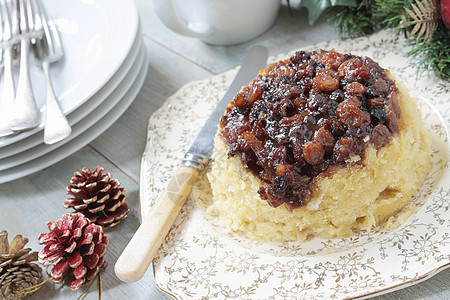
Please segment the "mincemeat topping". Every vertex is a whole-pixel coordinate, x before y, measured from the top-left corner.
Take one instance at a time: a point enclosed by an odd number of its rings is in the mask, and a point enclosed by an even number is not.
[[[310,199],[312,186],[319,176],[326,176],[334,170],[347,164],[362,163],[365,147],[371,143],[377,149],[389,143],[393,133],[398,132],[400,113],[398,102],[398,91],[393,81],[388,78],[385,71],[370,58],[328,51],[319,50],[311,52],[298,51],[290,58],[270,65],[234,97],[221,119],[220,133],[229,145],[229,157],[239,154],[244,166],[262,181],[262,185],[257,193],[272,206],[276,207],[284,203],[289,210],[304,206]]]

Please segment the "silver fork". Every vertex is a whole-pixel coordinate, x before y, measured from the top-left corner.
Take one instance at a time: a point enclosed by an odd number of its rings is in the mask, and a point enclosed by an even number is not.
[[[59,34],[54,22],[48,22],[44,10],[39,8],[40,4],[38,0],[32,0],[37,12],[40,13],[44,35],[42,38],[36,39],[36,43],[32,45],[38,63],[40,63],[44,72],[46,80],[46,115],[44,131],[44,143],[51,144],[58,142],[67,137],[71,134],[71,128],[66,118],[59,105],[52,86],[50,72],[50,64],[59,60],[63,57],[63,50]]]
[[[13,53],[14,35],[11,20],[10,12],[7,4],[5,0],[2,0],[0,4],[1,12],[1,22],[2,26],[1,30],[2,52],[3,52],[2,61],[4,69],[4,74],[3,87],[0,102],[0,137],[14,134],[14,132],[9,128],[15,96],[15,86],[12,69]],[[17,23],[13,26],[18,27]]]
[[[34,13],[30,0],[26,0],[26,5],[24,0],[19,0],[20,26],[20,63],[19,76],[16,95],[13,108],[12,121],[11,119],[10,128],[14,131],[20,131],[32,129],[40,124],[40,112],[37,106],[33,92],[31,82],[29,70],[29,58],[30,42],[32,38],[36,38],[40,35],[42,35],[42,27],[40,21],[40,16]],[[17,8],[17,0],[13,2],[13,10]]]

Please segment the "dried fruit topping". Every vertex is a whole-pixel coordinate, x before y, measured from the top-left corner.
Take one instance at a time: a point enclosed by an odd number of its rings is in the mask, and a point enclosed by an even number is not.
[[[345,92],[351,95],[354,94],[363,94],[366,90],[363,84],[362,84],[358,82],[350,82],[352,83],[348,83],[344,88]]]
[[[393,81],[388,78],[384,70],[370,58],[338,53],[331,51],[318,50],[311,52],[299,51],[288,59],[270,65],[234,97],[221,119],[220,132],[230,148],[228,155],[239,154],[243,163],[253,174],[261,179],[262,185],[257,193],[273,207],[284,204],[289,211],[307,204],[310,198],[312,186],[319,175],[326,176],[338,167],[350,163],[362,162],[365,147],[370,143],[379,148],[389,143],[392,134],[398,130],[400,114],[398,106],[398,92]]]
[[[340,76],[351,81],[356,81],[361,82],[366,80],[370,78],[371,74],[371,73],[368,67],[364,65],[364,64],[361,58],[357,57],[353,58],[352,58],[345,61],[339,66],[338,71]]]
[[[322,75],[318,75],[313,78],[313,87],[316,88],[321,91],[332,91],[336,90],[339,86],[339,79],[332,76],[333,75],[328,74],[324,74]]]
[[[382,124],[377,124],[373,129],[371,137],[371,141],[377,149],[378,148],[382,147],[389,143],[390,134],[389,130],[386,126]]]
[[[337,108],[336,112],[338,116],[342,123],[348,126],[361,127],[365,123],[370,122],[370,117],[369,113],[361,109],[362,104],[360,100],[356,97],[351,98],[346,100],[340,103]]]

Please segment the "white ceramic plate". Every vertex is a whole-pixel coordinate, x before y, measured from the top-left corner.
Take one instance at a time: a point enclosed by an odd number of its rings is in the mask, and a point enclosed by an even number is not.
[[[137,10],[133,0],[112,1],[104,0],[89,1],[77,0],[44,0],[43,2],[50,18],[55,18],[60,33],[64,49],[64,58],[53,65],[51,70],[54,88],[59,100],[60,106],[66,115],[73,111],[89,99],[110,80],[120,67],[129,54],[138,31],[139,20]],[[43,128],[45,105],[45,83],[42,70],[32,63],[30,73],[37,104],[41,111],[41,119],[43,120],[38,128],[12,137],[0,138],[0,147],[14,143],[33,134]]]
[[[135,65],[137,57],[143,41],[140,30],[140,28],[129,54],[121,66],[108,82],[97,92],[89,99],[87,100],[67,116],[67,118],[71,126],[73,126],[80,121],[100,104],[116,89],[118,84],[125,78],[127,77],[130,70]],[[19,153],[43,143],[43,128],[39,128],[42,130],[34,130],[30,132],[21,133],[25,136],[20,140],[14,143],[0,147],[0,167],[3,163],[3,159]]]
[[[144,44],[142,44],[138,58],[129,74],[109,97],[91,113],[94,122],[89,121],[89,125],[84,125],[80,122],[74,126],[71,138],[57,147],[45,148],[39,156],[20,165],[0,171],[0,183],[7,182],[31,174],[51,165],[67,157],[86,145],[97,137],[107,129],[122,115],[132,102],[140,90],[145,79],[148,67],[148,60]],[[97,114],[104,115],[98,119]],[[106,110],[106,113],[101,112]],[[30,155],[35,155],[31,152]],[[38,145],[39,150],[36,151],[41,151]]]
[[[237,234],[226,234],[216,219],[204,213],[203,203],[211,197],[204,179],[198,182],[153,262],[156,283],[163,291],[180,299],[329,299],[356,298],[383,293],[411,285],[429,277],[450,266],[450,236],[448,232],[450,225],[448,209],[450,202],[450,173],[448,163],[449,153],[450,93],[444,82],[433,76],[418,76],[416,65],[403,56],[405,50],[404,41],[389,32],[382,32],[372,36],[353,40],[327,42],[310,48],[335,49],[340,52],[369,56],[387,68],[417,96],[425,123],[432,136],[432,156],[433,168],[416,197],[412,199],[420,209],[398,229],[391,232],[376,230],[361,233],[345,239],[324,240],[316,238],[306,243],[265,243],[252,241]],[[230,83],[235,71],[231,71],[221,75],[186,85],[174,95],[149,119],[148,142],[142,159],[141,172],[141,212],[144,219],[150,210],[154,200],[165,187],[196,134]],[[273,57],[272,61],[288,57],[290,53]]]
[[[137,77],[143,62],[145,54],[145,48],[143,45],[140,49],[139,54],[133,66],[127,75],[116,87],[113,93],[106,98],[101,104],[87,114],[82,121],[76,124],[72,128],[72,134],[67,138],[58,143],[49,145],[42,143],[34,147],[18,153],[18,154],[3,158],[0,162],[0,171],[6,170],[25,163],[37,158],[67,143],[88,129],[108,113],[129,89],[136,77]]]

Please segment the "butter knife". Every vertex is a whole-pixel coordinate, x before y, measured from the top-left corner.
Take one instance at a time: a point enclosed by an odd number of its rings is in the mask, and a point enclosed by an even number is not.
[[[127,282],[133,282],[139,280],[145,273],[190,193],[192,187],[208,164],[214,148],[214,138],[220,118],[229,103],[241,87],[249,83],[267,63],[268,49],[262,46],[253,46],[247,54],[237,74],[228,89],[200,131],[182,160],[182,164],[176,172],[165,190],[156,201],[149,214],[144,220],[118,259],[115,265],[115,272],[118,278]]]

